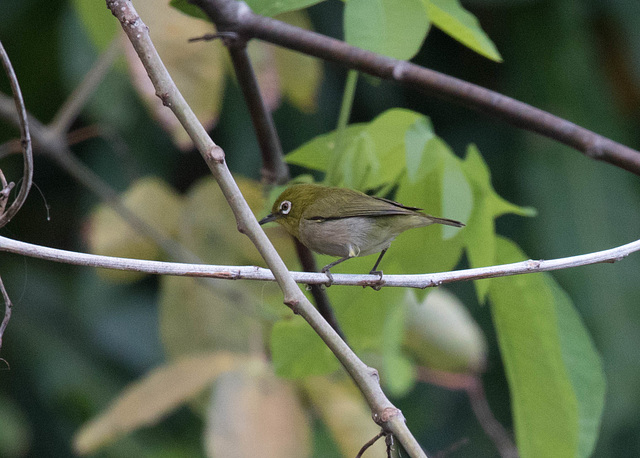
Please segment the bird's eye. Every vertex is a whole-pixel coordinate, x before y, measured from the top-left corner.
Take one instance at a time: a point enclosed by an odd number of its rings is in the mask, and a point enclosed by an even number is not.
[[[290,201],[286,200],[285,200],[280,204],[279,209],[280,213],[284,215],[288,214],[290,212],[292,205]]]

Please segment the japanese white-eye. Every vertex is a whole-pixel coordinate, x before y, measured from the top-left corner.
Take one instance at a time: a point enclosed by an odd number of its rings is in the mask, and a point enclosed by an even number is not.
[[[322,271],[332,280],[329,269],[348,259],[381,252],[370,273],[382,276],[382,272],[376,270],[382,258],[393,240],[401,233],[409,229],[431,225],[435,223],[458,227],[464,227],[463,223],[450,219],[434,217],[420,212],[419,208],[406,206],[388,199],[370,196],[361,192],[344,188],[330,187],[314,184],[297,184],[288,188],[278,197],[273,205],[271,214],[259,221],[260,225],[273,221],[278,223],[303,244],[315,252],[341,258],[324,267]]]

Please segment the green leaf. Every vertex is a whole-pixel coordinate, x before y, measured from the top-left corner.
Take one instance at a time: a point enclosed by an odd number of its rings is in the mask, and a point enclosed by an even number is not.
[[[441,225],[433,225],[423,228],[413,229],[402,234],[394,241],[385,258],[385,262],[396,262],[402,266],[402,272],[407,273],[444,271],[453,268],[460,258],[462,251],[462,235],[466,229],[455,229],[455,235],[445,240],[443,236],[445,227]],[[446,211],[465,212],[464,205],[458,208],[444,196],[444,184],[445,170],[454,167],[459,167],[459,161],[448,146],[440,139],[436,137],[426,143],[421,163],[429,164],[428,173],[420,175],[418,181],[410,181],[406,175],[399,180],[395,198],[401,203],[422,208],[430,215],[445,217],[455,217],[445,212],[445,199],[448,207]],[[447,172],[453,176],[456,172]],[[459,217],[465,216],[460,212]],[[460,237],[455,236],[461,233]]]
[[[314,170],[325,172],[329,168],[329,163],[336,145],[336,133],[333,131],[326,134],[318,136],[296,149],[286,155],[286,159],[287,163],[304,167]],[[346,128],[344,133],[345,137],[345,144],[348,145],[353,142],[366,126],[366,124],[352,124]]]
[[[522,457],[555,456],[589,456],[597,437],[604,400],[605,384],[601,361],[571,301],[549,274],[541,273],[494,279],[489,294],[492,304],[492,313],[510,388],[518,449]],[[504,239],[497,239],[497,259],[501,264],[522,261],[527,257],[514,243]]]
[[[407,174],[410,181],[416,181],[420,173],[426,173],[430,172],[427,168],[431,167],[431,163],[423,163],[424,154],[423,153],[428,142],[436,138],[434,130],[430,120],[425,117],[420,117],[406,130],[405,137],[406,164],[407,170]]]
[[[477,18],[461,6],[458,0],[423,0],[430,19],[434,25],[464,45],[478,53],[494,61],[501,62],[502,58],[494,44],[481,28]]]
[[[210,22],[210,20],[206,14],[204,13],[202,9],[186,0],[170,0],[169,5],[175,8],[185,14],[196,18],[205,20]]]
[[[388,308],[387,313],[382,332],[384,344],[382,348],[382,381],[391,394],[395,396],[401,396],[407,393],[413,385],[415,378],[412,364],[402,352],[402,344],[404,333],[405,309],[399,301]]]
[[[105,14],[105,5],[101,2],[78,0],[74,0],[73,3],[74,8],[83,25],[85,30],[93,44],[100,50],[106,49],[118,32],[120,26],[111,14]]]
[[[504,200],[496,193],[492,186],[490,172],[479,151],[475,145],[469,145],[466,156],[462,164],[462,169],[470,183],[473,195],[473,209],[465,230],[465,247],[472,267],[481,267],[496,264],[495,243],[496,245],[495,219],[505,213],[512,213],[524,216],[535,216],[535,210],[515,205]],[[492,279],[482,279],[474,282],[478,299],[481,304],[485,301]]]
[[[277,375],[281,377],[294,379],[314,375],[323,375],[337,370],[340,366],[338,360],[311,327],[303,320],[299,318],[281,320],[275,323],[271,332],[270,345],[274,368]]]
[[[246,0],[246,2],[253,12],[260,15],[272,17],[281,13],[302,9],[324,1],[322,0]]]
[[[451,154],[445,158],[442,182],[442,209],[443,213],[446,217],[460,221],[468,221],[473,208],[473,197],[471,188],[463,171],[460,165],[460,160]],[[442,231],[443,239],[446,240],[455,236],[460,232],[459,228],[451,226],[443,226]]]
[[[344,25],[345,41],[354,46],[401,60],[407,60],[411,58],[418,52],[429,29],[429,21],[424,6],[420,0],[349,0],[346,4],[344,10]]]

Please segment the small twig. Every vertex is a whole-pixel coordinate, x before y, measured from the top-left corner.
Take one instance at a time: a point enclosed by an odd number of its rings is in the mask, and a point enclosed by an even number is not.
[[[227,40],[225,39],[235,40],[239,38],[236,32],[229,32],[219,31],[221,32],[207,34],[197,37],[189,38],[187,42],[212,41],[218,39]]]
[[[4,303],[5,307],[4,317],[0,325],[0,349],[2,348],[2,344],[4,333],[7,327],[10,320],[12,311],[13,305],[3,283],[1,276],[0,277],[0,292],[3,298]]]
[[[475,376],[475,382],[465,390],[470,400],[472,409],[482,428],[495,445],[502,458],[516,458],[520,455],[510,435],[501,423],[495,417],[488,403],[481,379]]]
[[[10,193],[14,186],[14,182],[7,183],[6,179],[1,169],[0,170],[0,216],[4,213],[9,197]]]
[[[489,405],[483,386],[481,378],[476,374],[454,373],[445,372],[423,367],[418,367],[418,379],[424,382],[436,385],[450,390],[461,391],[465,391],[469,399],[472,409],[480,425],[487,435],[493,442],[502,458],[515,458],[519,456],[518,450],[513,441],[510,435],[501,423],[494,416]]]
[[[347,342],[346,338],[340,327],[339,323],[332,308],[326,291],[322,284],[309,284],[310,290],[315,302],[316,306],[323,317],[329,323],[345,342]],[[310,250],[296,239],[294,238],[295,247],[300,260],[302,269],[306,272],[319,272],[314,257]]]
[[[86,75],[81,83],[77,86],[58,111],[49,125],[50,129],[56,134],[61,135],[67,132],[77,117],[103,80],[112,66],[121,51],[121,38],[118,34],[112,41],[105,51],[101,54],[98,60],[91,68]]]
[[[32,184],[33,170],[33,161],[31,139],[25,105],[17,78],[8,56],[1,42],[0,43],[0,58],[11,85],[15,104],[18,115],[24,159],[23,164],[23,180],[15,200],[4,213],[0,214],[0,227],[6,225],[20,209],[26,200]]]
[[[386,432],[382,431],[379,433],[366,443],[365,443],[356,456],[356,458],[361,458],[367,449],[374,445],[381,437],[385,436],[385,433]]]

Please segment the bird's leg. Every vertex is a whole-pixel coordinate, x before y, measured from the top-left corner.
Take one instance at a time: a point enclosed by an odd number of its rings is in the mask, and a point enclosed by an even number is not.
[[[330,272],[330,269],[335,266],[355,256],[348,255],[346,256],[341,258],[325,266],[321,269],[321,272],[326,274],[328,278],[328,282],[324,284],[328,287],[331,286],[333,282],[333,278]]]
[[[387,250],[388,249],[383,249],[385,250],[382,250],[378,258],[373,267],[369,273],[371,275],[379,275],[380,277],[380,281],[382,280],[383,272],[380,270],[376,270],[379,264]]]

